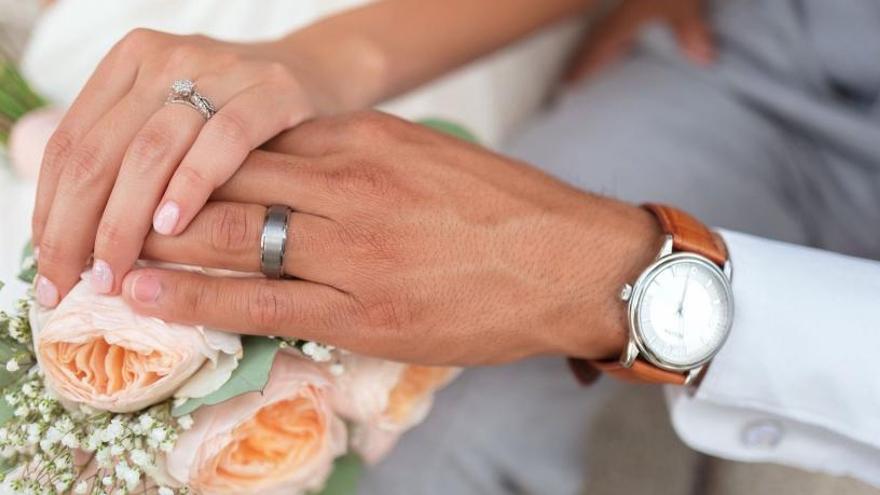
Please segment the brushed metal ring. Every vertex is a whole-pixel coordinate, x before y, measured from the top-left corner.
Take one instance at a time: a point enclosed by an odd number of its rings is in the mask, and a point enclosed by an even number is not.
[[[267,278],[278,279],[284,277],[284,258],[288,235],[288,222],[291,211],[289,207],[281,205],[274,205],[267,208],[261,238],[261,271]]]

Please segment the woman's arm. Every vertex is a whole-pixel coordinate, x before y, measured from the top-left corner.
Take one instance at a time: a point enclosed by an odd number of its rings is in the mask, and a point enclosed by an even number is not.
[[[274,43],[288,65],[317,68],[314,91],[321,99],[319,106],[326,113],[364,108],[413,88],[457,67],[504,46],[558,20],[580,13],[595,4],[595,0],[442,0],[436,1],[414,0],[385,0],[330,17]]]

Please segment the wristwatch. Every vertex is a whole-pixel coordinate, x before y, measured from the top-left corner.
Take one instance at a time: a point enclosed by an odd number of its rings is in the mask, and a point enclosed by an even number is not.
[[[581,383],[593,382],[600,371],[627,381],[647,383],[686,385],[695,383],[706,366],[722,347],[730,332],[734,314],[734,305],[731,283],[732,268],[726,248],[721,238],[687,213],[665,205],[645,204],[644,208],[656,215],[665,235],[663,245],[657,257],[633,283],[624,285],[619,296],[627,306],[629,334],[626,346],[619,360],[591,361],[571,358],[568,363]]]

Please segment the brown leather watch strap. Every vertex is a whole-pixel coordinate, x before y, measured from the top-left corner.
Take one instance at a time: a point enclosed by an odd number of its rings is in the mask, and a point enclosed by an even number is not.
[[[665,234],[672,236],[674,250],[694,253],[702,256],[722,267],[727,261],[727,253],[724,241],[704,225],[686,212],[665,205],[649,203],[642,206],[657,217]],[[569,357],[569,365],[578,381],[585,385],[592,383],[603,372],[625,381],[639,383],[685,385],[687,374],[664,370],[640,358],[636,359],[630,368],[625,367],[617,360],[592,361]]]
[[[687,213],[672,207],[660,204],[649,203],[642,206],[657,217],[665,234],[672,236],[674,249],[678,251],[691,252],[705,257],[722,267],[727,261],[727,252],[723,241],[703,224]]]

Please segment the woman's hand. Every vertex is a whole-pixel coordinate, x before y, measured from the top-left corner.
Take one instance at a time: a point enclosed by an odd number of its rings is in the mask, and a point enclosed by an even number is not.
[[[33,225],[34,242],[39,247],[40,273],[37,284],[37,300],[45,306],[54,306],[74,285],[94,251],[93,284],[98,293],[113,293],[121,287],[121,280],[137,258],[150,227],[163,234],[176,234],[184,230],[217,186],[223,183],[236,171],[249,152],[282,131],[315,114],[315,97],[301,71],[295,73],[289,66],[273,61],[272,44],[245,45],[221,42],[201,36],[179,36],[137,29],[120,41],[102,61],[74,103],[48,145],[40,176]],[[197,91],[206,97],[220,110],[208,122],[198,111],[183,105],[163,105],[173,81],[181,79],[194,80]]]
[[[214,278],[191,273],[153,269],[134,270],[125,278],[123,295],[137,311],[166,319],[249,333],[280,335],[310,339],[396,360],[436,364],[467,364],[510,361],[526,355],[552,353],[604,358],[619,353],[624,343],[624,308],[616,298],[621,286],[649,263],[661,236],[650,214],[629,205],[583,193],[525,165],[420,126],[375,112],[307,121],[269,144],[275,152],[255,151],[230,181],[222,186],[185,232],[175,238],[150,234],[143,255],[153,259],[254,272],[259,271],[260,236],[267,205],[280,204],[292,207],[284,267],[293,280]]]
[[[705,16],[706,0],[622,0],[618,6],[592,26],[578,51],[564,79],[568,82],[575,82],[595,74],[629,52],[635,44],[640,30],[646,25],[652,22],[662,22],[668,24],[676,36],[682,53],[696,64],[705,65],[711,63],[716,55],[710,27]]]

